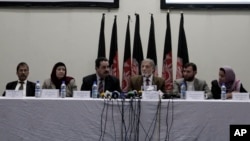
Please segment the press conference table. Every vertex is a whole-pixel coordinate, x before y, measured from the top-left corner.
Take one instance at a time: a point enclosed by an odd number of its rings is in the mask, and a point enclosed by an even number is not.
[[[3,141],[96,141],[101,140],[112,141],[116,140],[119,141],[134,140],[145,141],[149,140],[156,141],[162,141],[166,140],[173,141],[229,141],[229,125],[234,124],[250,124],[250,101],[231,101],[211,100],[197,101],[175,100],[163,100],[160,102],[156,100],[145,101],[131,100],[115,100],[87,99],[87,100],[68,98],[60,99],[42,99],[30,98],[12,99],[1,97],[0,100],[0,140]]]

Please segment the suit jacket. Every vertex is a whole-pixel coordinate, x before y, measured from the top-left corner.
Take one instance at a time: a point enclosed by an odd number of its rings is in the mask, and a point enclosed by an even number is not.
[[[220,99],[221,97],[221,89],[219,85],[217,80],[213,80],[211,83],[212,87],[211,89],[212,95],[214,99]],[[247,92],[247,90],[242,86],[244,85],[240,84],[240,91],[238,92]]]
[[[72,97],[73,95],[73,91],[77,90],[77,87],[75,83],[75,79],[71,79],[67,86],[66,87],[66,97]],[[42,87],[44,89],[56,89],[56,87],[54,83],[52,82],[50,78],[48,79],[46,79],[43,84]]]
[[[210,90],[205,80],[201,80],[196,78],[194,80],[194,90],[197,91],[204,91],[207,97],[208,98],[212,98],[212,95]],[[183,78],[179,79],[178,79],[174,81],[174,85],[173,94],[177,96],[180,96],[180,87],[184,80]]]
[[[132,77],[131,77],[129,89],[127,90],[135,90],[140,91],[141,89],[142,84],[143,86],[143,77],[141,75],[137,75]],[[157,86],[157,90],[161,90],[162,92],[166,93],[165,86],[165,81],[164,79],[159,77],[153,76],[152,83],[152,85],[156,85]]]
[[[116,78],[116,77],[109,75],[105,78],[104,82],[105,81],[104,91],[108,90],[109,91],[111,92],[116,90],[117,91],[121,92],[120,84],[119,79]],[[93,96],[91,95],[92,93],[92,86],[95,80],[97,83],[97,78],[96,74],[92,74],[90,75],[89,75],[83,78],[82,87],[81,85],[81,90],[90,90],[91,92],[90,96]]]
[[[26,88],[26,96],[35,96],[35,83],[31,82],[32,81],[27,81]],[[14,82],[9,82],[6,86],[6,90],[15,90],[16,87],[18,83],[18,81],[12,81]],[[5,92],[4,90],[3,96],[5,96]]]

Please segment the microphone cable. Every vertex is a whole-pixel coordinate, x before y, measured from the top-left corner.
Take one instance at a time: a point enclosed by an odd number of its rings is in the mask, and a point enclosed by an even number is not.
[[[123,132],[124,134],[123,129],[124,128],[126,132],[126,129],[127,131],[125,122],[124,117],[124,112],[125,114],[124,109],[124,105],[125,99],[121,99],[121,107],[119,103],[120,100],[117,100],[117,104],[119,111],[120,112],[122,121],[120,122],[122,122],[121,125],[121,137],[122,141],[123,141],[123,136],[124,138]]]
[[[122,121],[121,126],[121,138],[122,136],[121,140],[123,141],[124,137],[126,140],[128,130],[125,120],[125,113],[130,113],[125,111],[128,111],[130,107],[129,106],[129,105],[125,107],[125,103],[126,101],[127,100],[123,99],[121,101],[121,104],[119,104],[119,100],[117,100],[118,109],[119,109],[121,116]],[[124,134],[125,132],[125,136]]]
[[[106,128],[107,118],[108,112],[108,104],[106,104],[106,100],[104,98],[104,104],[101,116],[101,134],[99,140],[100,141],[104,139],[105,132]],[[103,128],[103,123],[102,123],[104,111],[106,108],[106,112],[104,126]],[[106,107],[107,105],[107,108],[104,107]]]
[[[151,136],[148,136],[145,138],[145,141],[146,141],[147,137],[148,137],[148,140],[151,141],[154,134],[156,128],[156,124],[158,120],[157,121],[157,116],[160,114],[161,100],[159,99],[157,106],[156,112],[150,125],[148,130],[147,135],[149,135],[150,132],[153,125],[153,130],[151,134]],[[160,124],[160,119],[159,121],[159,126]]]
[[[169,135],[173,124],[174,114],[174,101],[172,97],[171,99],[169,99],[167,106],[166,121],[166,135],[164,140],[167,141],[169,141]],[[168,123],[169,122],[169,118],[168,120],[169,116],[169,108],[171,102],[172,106],[171,113],[172,117],[171,115],[170,127]]]
[[[113,111],[114,107],[113,100],[111,100],[112,102],[112,118],[114,130],[115,140],[116,141],[116,131],[114,119],[114,112]]]
[[[99,141],[100,141],[103,135],[102,127],[103,121],[102,123],[103,118],[104,110],[106,106],[105,100],[104,103],[101,114],[101,122],[100,120],[101,126],[101,135],[99,137]]]
[[[134,125],[134,123],[132,119],[133,119],[132,115],[133,117],[132,113],[133,115],[133,98],[131,98],[129,102],[129,107],[128,118],[129,118],[127,131],[125,131],[125,140],[127,140],[128,136],[130,141],[131,139],[131,135],[133,131],[133,129],[132,125]],[[128,133],[130,130],[130,134]]]
[[[137,107],[138,105],[137,110],[138,113],[136,114],[138,115],[137,117],[137,121],[136,124],[137,122],[136,129],[136,137],[137,141],[139,141],[139,130],[140,128],[139,129],[140,125],[139,127],[140,123],[141,107],[141,101],[139,98],[137,101]]]
[[[134,135],[134,139],[135,141],[139,141],[139,132],[140,126],[147,137],[148,137],[147,131],[146,130],[141,122],[140,118],[141,112],[141,101],[142,100],[139,99],[135,100],[135,102],[131,101],[130,102],[131,107],[130,109],[130,113],[129,111],[130,115],[132,113],[134,113],[133,117],[134,119],[134,123],[136,119],[137,120],[136,124],[131,124],[134,125],[132,128],[135,129],[136,132],[135,132],[136,134]],[[131,115],[130,118],[129,123],[131,123],[131,117],[132,119]],[[134,107],[136,108],[133,108],[133,102],[135,106]],[[131,132],[135,131],[134,130],[131,129]],[[132,139],[128,140],[130,141]],[[132,112],[131,111],[132,109]]]

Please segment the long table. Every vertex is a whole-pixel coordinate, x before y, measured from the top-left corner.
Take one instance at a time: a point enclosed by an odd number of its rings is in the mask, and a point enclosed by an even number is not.
[[[163,100],[159,101],[155,100],[148,101],[132,100],[110,100],[92,99],[86,100],[69,98],[59,99],[42,99],[30,98],[16,99],[0,98],[0,140],[3,141],[98,141],[102,140],[111,141],[117,140],[118,141],[146,141],[150,140],[155,141],[208,141],[229,141],[229,126],[232,124],[250,124],[250,101],[237,101],[207,100],[201,101],[169,100]]]

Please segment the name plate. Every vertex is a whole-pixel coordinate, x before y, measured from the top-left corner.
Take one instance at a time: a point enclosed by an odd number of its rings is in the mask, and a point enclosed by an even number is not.
[[[237,93],[233,92],[232,95],[232,100],[249,100],[249,93]]]
[[[157,85],[147,85],[149,86],[144,85],[146,86],[141,86],[141,90],[146,91],[157,91]]]
[[[57,89],[42,89],[41,94],[41,98],[58,98],[59,96],[59,90]]]
[[[142,99],[146,100],[151,99],[151,100],[154,99],[159,99],[159,92],[157,91],[143,91],[142,94]]]
[[[85,99],[89,99],[90,97],[90,91],[73,91],[73,98],[78,98]]]
[[[186,91],[186,99],[189,100],[204,100],[204,91]]]
[[[5,97],[12,98],[23,98],[23,90],[16,90],[18,91],[14,90],[5,90]]]

